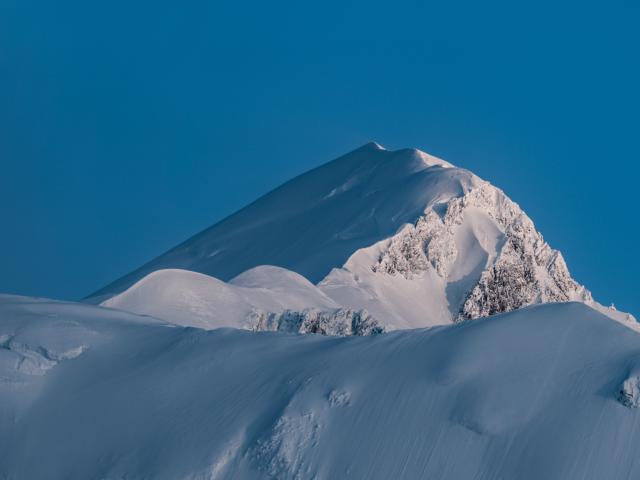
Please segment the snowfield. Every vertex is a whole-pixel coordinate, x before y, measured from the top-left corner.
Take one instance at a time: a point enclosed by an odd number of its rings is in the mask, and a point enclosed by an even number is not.
[[[88,305],[9,296],[0,296],[0,478],[15,479],[227,479],[437,478],[442,479],[634,479],[640,477],[640,438],[637,377],[640,372],[640,335],[581,303],[548,304],[454,325],[360,337],[337,337],[174,326],[151,318]]]

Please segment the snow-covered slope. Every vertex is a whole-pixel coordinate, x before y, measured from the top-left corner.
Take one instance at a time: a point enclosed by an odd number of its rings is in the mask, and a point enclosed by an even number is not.
[[[179,325],[210,329],[224,327],[229,327],[253,330],[282,330],[292,332],[355,335],[378,333],[384,329],[365,311],[342,308],[301,275],[279,267],[261,266],[248,270],[227,283],[206,275],[180,269],[159,270],[148,275],[124,292],[102,302],[102,306],[155,317]]]
[[[475,321],[423,330],[401,331],[373,336],[344,338],[224,329],[206,330],[167,325],[154,319],[92,306],[0,295],[0,478],[21,479],[153,478],[158,479],[291,479],[380,478],[497,479],[630,480],[640,477],[640,410],[633,407],[640,404],[640,335],[579,303],[542,305]]]
[[[335,269],[318,285],[325,293],[344,305],[365,307],[377,317],[387,319],[390,328],[410,328],[488,316],[538,303],[577,301],[585,303],[616,320],[637,329],[637,323],[631,315],[604,307],[593,300],[590,292],[571,277],[561,253],[551,248],[536,229],[530,218],[500,190],[487,182],[478,182],[465,194],[441,203],[428,205],[423,215],[391,237],[354,253],[342,268]]]
[[[351,311],[365,309],[389,329],[429,326],[486,316],[538,303],[581,301],[619,321],[635,327],[635,319],[629,314],[606,308],[594,301],[589,291],[572,278],[560,252],[550,248],[527,215],[500,190],[470,172],[414,149],[388,151],[372,142],[348,154],[288,182],[247,207],[93,295],[91,300],[96,303],[117,294],[122,296],[110,304],[141,313],[164,316],[173,314],[165,306],[180,304],[180,311],[196,313],[196,320],[179,322],[197,325],[200,317],[220,317],[212,325],[233,325],[214,312],[222,297],[235,298],[225,281],[259,265],[278,265],[317,283],[320,290],[305,308],[315,308],[319,296]],[[217,277],[218,294],[213,286],[191,293],[164,274],[164,286],[158,287],[157,269],[186,269]],[[272,297],[282,309],[261,308],[260,301],[242,299],[237,317],[245,318],[248,306],[269,312],[280,312],[289,301],[283,290]],[[269,270],[263,270],[260,288],[269,288]],[[149,284],[162,293],[152,296]],[[192,297],[195,305],[187,305]]]
[[[338,305],[302,276],[293,272],[277,267],[257,267],[246,272],[230,283],[205,275],[189,271],[176,269],[156,271],[142,279],[126,291],[103,302],[103,306],[154,316],[181,325],[207,328],[228,327],[250,327],[249,318],[254,311],[281,312],[286,309],[302,310],[306,308],[337,309]]]
[[[293,179],[236,213],[98,292],[93,296],[102,297],[120,293],[137,281],[153,271],[165,268],[178,268],[200,272],[227,281],[248,269],[261,265],[275,265],[295,271],[315,284],[323,279],[333,267],[341,267],[354,252],[395,234],[400,227],[419,218],[427,205],[461,195],[478,181],[470,172],[450,167],[448,163],[414,150],[386,151],[376,144],[370,143],[346,155]]]

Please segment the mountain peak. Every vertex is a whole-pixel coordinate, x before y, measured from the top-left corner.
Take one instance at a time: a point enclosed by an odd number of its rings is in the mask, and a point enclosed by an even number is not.
[[[358,148],[357,150],[364,149],[385,150],[386,150],[386,148],[380,144],[374,141],[370,141]]]
[[[391,327],[411,328],[491,315],[537,303],[577,300],[599,308],[584,287],[573,280],[561,256],[547,244],[525,213],[500,190],[470,172],[417,149],[386,150],[373,141],[343,156],[291,180],[239,211],[93,295],[95,302],[125,291],[143,277],[159,269],[182,269],[206,274],[226,282],[248,270],[261,265],[272,265],[296,272],[317,286],[338,304],[356,310],[364,308]],[[603,312],[622,321],[625,314],[607,309]]]
[[[444,168],[454,168],[454,165],[442,159],[416,148],[405,148],[394,150],[390,150],[375,141],[371,141],[356,149],[352,153],[375,153],[377,152],[389,154],[394,158],[411,159],[418,160],[420,164],[428,167],[437,166]]]
[[[400,150],[400,152],[407,152],[419,159],[426,165],[429,167],[434,166],[439,166],[445,168],[455,168],[453,164],[450,163],[435,156],[429,154],[421,150],[414,148]]]

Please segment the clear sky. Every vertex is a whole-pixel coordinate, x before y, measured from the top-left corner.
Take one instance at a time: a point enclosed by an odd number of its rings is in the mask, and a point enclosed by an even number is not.
[[[2,0],[0,10],[0,291],[72,299],[82,297],[217,221],[291,177],[374,139],[388,148],[417,147],[477,173],[503,189],[528,212],[552,246],[562,251],[575,278],[589,287],[597,299],[640,316],[638,196],[640,112],[640,10],[636,1],[580,2],[288,2],[17,0]]]

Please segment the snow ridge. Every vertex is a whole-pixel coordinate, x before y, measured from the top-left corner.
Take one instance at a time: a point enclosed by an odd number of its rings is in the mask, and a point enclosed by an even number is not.
[[[361,337],[332,338],[319,335],[261,334],[226,328],[211,330],[176,327],[151,318],[100,307],[0,295],[0,414],[0,478],[23,479],[151,478],[156,479],[337,479],[466,478],[501,479],[625,480],[639,478],[640,406],[640,336],[579,302],[541,305],[462,324]],[[19,366],[22,346],[67,357],[51,368],[22,371]]]

